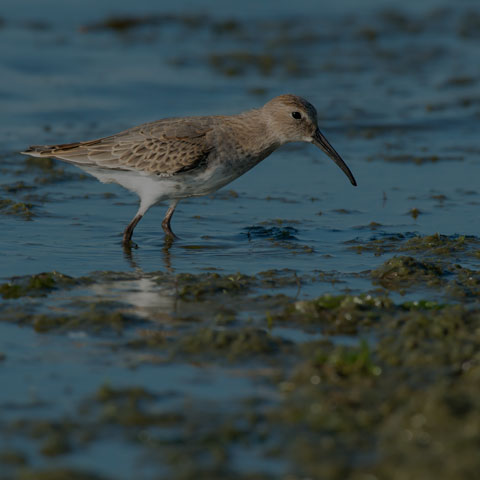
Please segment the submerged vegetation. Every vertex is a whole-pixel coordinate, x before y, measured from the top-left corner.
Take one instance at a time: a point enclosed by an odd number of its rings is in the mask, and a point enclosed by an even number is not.
[[[0,199],[0,214],[16,216],[25,220],[31,220],[34,215],[33,208],[34,208],[32,204],[23,202],[16,202],[10,199]]]
[[[256,457],[276,461],[295,478],[357,479],[391,477],[398,469],[397,459],[402,457],[402,474],[423,478],[449,479],[459,475],[468,477],[479,468],[476,425],[480,416],[477,387],[480,373],[480,307],[477,303],[480,274],[447,261],[456,254],[468,255],[477,244],[477,239],[436,236],[402,239],[400,248],[438,259],[441,251],[447,260],[439,263],[410,256],[394,256],[367,274],[384,292],[327,294],[307,300],[279,293],[284,289],[316,282],[318,277],[299,277],[292,271],[267,271],[255,275],[206,273],[171,276],[161,272],[149,274],[151,285],[170,300],[170,312],[163,311],[163,321],[118,302],[98,302],[90,295],[104,284],[140,281],[139,275],[105,273],[76,279],[55,272],[13,279],[0,287],[4,300],[0,320],[32,327],[37,333],[67,335],[76,332],[103,339],[104,355],[112,361],[126,362],[136,370],[151,366],[176,369],[187,366],[251,380],[256,386],[242,389],[237,398],[229,396],[228,407],[222,400],[194,401],[174,383],[144,387],[141,383],[124,386],[107,383],[73,403],[68,413],[58,412],[47,420],[39,420],[32,409],[3,424],[19,448],[0,451],[0,465],[6,472],[23,472],[18,478],[102,478],[84,471],[38,468],[31,451],[46,459],[85,453],[113,433],[121,442],[147,454],[150,468],[159,468],[173,479],[205,478],[276,479],[275,469],[239,473],[231,458],[243,451],[254,452]],[[404,294],[421,286],[442,291],[442,303],[425,299],[400,301],[393,298],[397,290]],[[455,462],[443,462],[445,451],[455,452]],[[30,303],[11,308],[18,298],[30,298]],[[457,303],[458,289],[463,292],[469,303]],[[291,331],[309,333],[301,338]],[[3,358],[4,368],[8,368],[9,357]],[[87,292],[80,299],[75,291]]]
[[[45,296],[52,290],[56,288],[69,286],[77,283],[75,279],[57,272],[49,272],[47,273],[42,273],[30,276],[12,278],[9,282],[0,285],[0,293],[4,299],[20,298],[26,296]]]

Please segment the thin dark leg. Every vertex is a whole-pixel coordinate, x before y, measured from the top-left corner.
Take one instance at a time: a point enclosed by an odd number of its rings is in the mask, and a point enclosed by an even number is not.
[[[130,244],[134,229],[143,216],[144,215],[138,214],[137,214],[126,228],[123,235],[123,245],[126,246],[130,246]]]
[[[162,227],[166,235],[171,238],[177,238],[175,234],[173,232],[170,226],[171,219],[175,210],[177,203],[178,202],[175,202],[170,205],[162,222]]]

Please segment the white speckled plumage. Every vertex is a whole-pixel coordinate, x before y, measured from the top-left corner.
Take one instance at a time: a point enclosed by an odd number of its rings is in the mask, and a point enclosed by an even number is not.
[[[91,141],[47,146],[32,146],[23,153],[34,156],[58,158],[78,166],[104,183],[115,182],[140,196],[140,206],[136,215],[124,232],[123,243],[129,246],[135,226],[150,207],[165,200],[170,201],[170,207],[161,225],[167,235],[174,236],[169,224],[177,202],[184,198],[212,193],[242,175],[285,143],[298,141],[314,143],[332,158],[348,176],[352,184],[356,183],[349,169],[318,129],[316,110],[309,102],[295,95],[282,95],[271,100],[261,108],[230,116],[205,116],[164,119],[138,126],[111,136]]]

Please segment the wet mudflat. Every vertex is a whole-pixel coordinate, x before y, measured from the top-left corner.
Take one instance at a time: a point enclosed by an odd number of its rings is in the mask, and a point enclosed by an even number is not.
[[[0,174],[1,269],[0,290],[0,479],[291,479],[476,478],[479,466],[480,238],[478,234],[480,127],[478,52],[480,15],[476,2],[414,2],[392,9],[390,2],[368,2],[361,11],[351,1],[320,9],[315,3],[279,4],[276,11],[254,7],[234,15],[216,1],[201,9],[161,11],[154,1],[71,10],[54,0],[42,6],[26,2],[6,2],[1,14],[0,97]],[[29,145],[95,138],[161,117],[197,114],[233,113],[260,105],[273,96],[288,92],[304,95],[317,107],[322,131],[351,167],[360,186],[353,189],[334,165],[311,145],[288,145],[217,194],[180,203],[172,225],[181,238],[170,244],[161,235],[162,206],[151,209],[134,232],[139,248],[123,252],[120,233],[136,211],[137,199],[117,186],[101,184],[73,167],[51,159],[30,159],[17,153]]]

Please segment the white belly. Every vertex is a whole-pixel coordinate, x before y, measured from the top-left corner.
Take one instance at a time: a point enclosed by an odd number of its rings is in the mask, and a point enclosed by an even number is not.
[[[178,200],[189,197],[206,195],[214,192],[223,186],[234,180],[238,175],[230,174],[221,168],[213,168],[166,177],[151,175],[141,172],[121,170],[107,170],[96,167],[76,165],[85,171],[95,177],[103,183],[116,183],[129,190],[136,193],[141,198],[141,203],[150,206],[166,200]]]

